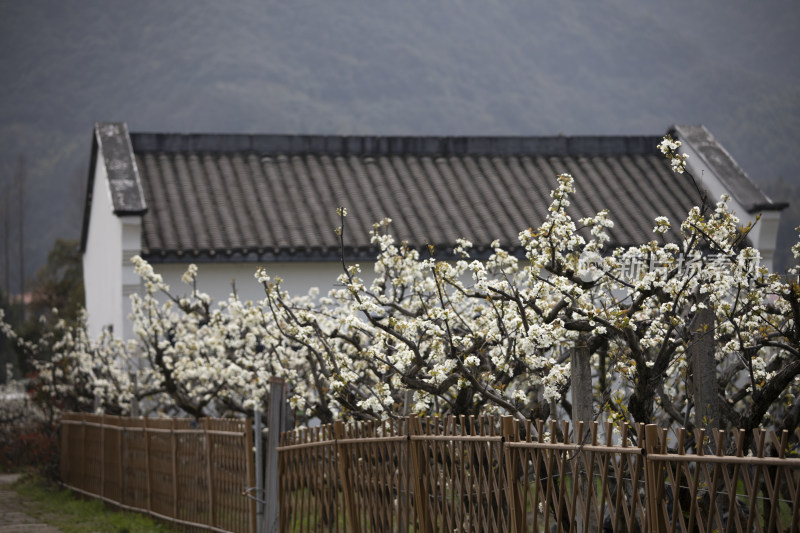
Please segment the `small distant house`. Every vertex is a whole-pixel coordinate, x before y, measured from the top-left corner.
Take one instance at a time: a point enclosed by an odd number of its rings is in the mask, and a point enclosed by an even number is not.
[[[674,174],[657,148],[662,136],[502,137],[389,137],[130,133],[125,123],[98,123],[94,130],[81,242],[90,333],[97,335],[106,326],[127,338],[133,335],[127,317],[130,311],[129,295],[141,289],[129,259],[137,254],[147,259],[177,293],[190,291],[179,280],[190,263],[199,264],[201,288],[217,299],[227,298],[234,284],[241,299],[260,299],[265,295],[253,275],[258,266],[267,266],[293,293],[305,293],[310,286],[331,287],[341,270],[337,207],[347,207],[343,252],[345,261],[367,263],[375,256],[367,234],[374,222],[390,216],[395,236],[423,249],[429,244],[445,258],[459,236],[474,242],[477,253],[487,253],[494,239],[514,247],[519,231],[543,222],[558,173],[567,172],[575,176],[577,192],[569,213],[577,218],[608,208],[616,225],[610,232],[614,245],[637,244],[652,239],[653,218],[664,215],[674,222],[683,220],[691,206],[700,204],[700,196],[687,177]],[[712,202],[728,192],[733,210],[745,224],[762,215],[750,238],[769,267],[774,253],[780,210],[785,206],[766,197],[703,126],[675,126],[668,133],[682,141],[682,152],[689,154],[688,169],[701,182]]]

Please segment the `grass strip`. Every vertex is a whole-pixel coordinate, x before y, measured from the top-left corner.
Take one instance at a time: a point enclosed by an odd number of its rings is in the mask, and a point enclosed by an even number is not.
[[[61,488],[56,484],[36,476],[24,476],[10,487],[18,493],[23,502],[23,511],[36,520],[59,528],[65,533],[138,533],[171,532],[175,530],[154,521],[149,517],[135,513],[115,510],[101,501],[83,499],[68,490]]]

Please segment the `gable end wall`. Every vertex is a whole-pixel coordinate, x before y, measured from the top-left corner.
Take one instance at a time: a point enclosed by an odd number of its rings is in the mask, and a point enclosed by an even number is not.
[[[109,259],[122,256],[122,225],[119,217],[114,215],[105,166],[102,161],[102,157],[98,157],[94,170],[92,201],[83,257],[83,271],[89,334],[93,337],[98,336],[104,328],[111,326],[115,333],[122,331],[122,271],[119,262]]]

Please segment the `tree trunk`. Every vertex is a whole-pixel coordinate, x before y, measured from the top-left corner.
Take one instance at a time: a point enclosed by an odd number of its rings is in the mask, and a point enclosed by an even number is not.
[[[721,422],[720,411],[718,403],[714,334],[714,313],[710,308],[699,309],[690,325],[690,331],[691,335],[687,353],[690,375],[690,392],[694,400],[695,412],[694,423],[696,427],[708,430],[719,427]]]
[[[577,431],[577,421],[585,422],[582,434],[575,434],[575,440],[580,443],[588,442],[589,425],[594,418],[593,407],[593,394],[591,364],[591,354],[585,336],[580,336],[573,350],[571,362],[572,410],[572,416],[574,431]],[[579,500],[587,497],[589,490],[593,489],[592,480],[588,479],[586,466],[586,457],[583,452],[578,451],[573,458],[572,467],[574,474],[574,479],[579,480],[579,485],[582,496]],[[576,521],[579,531],[583,531],[588,524],[589,531],[597,531],[597,522],[594,513],[590,513],[589,516],[582,516],[582,507],[576,511]]]
[[[591,362],[591,355],[585,338],[580,336],[573,350],[571,361],[572,417],[573,422],[582,421],[588,423],[592,421],[594,417],[592,401],[593,397]]]

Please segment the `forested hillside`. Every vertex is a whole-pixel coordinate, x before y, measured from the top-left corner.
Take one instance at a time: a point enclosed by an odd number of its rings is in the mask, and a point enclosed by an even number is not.
[[[386,2],[311,0],[290,3],[266,0],[77,1],[2,1],[0,10],[0,195],[13,196],[15,175],[25,174],[25,245],[28,276],[41,264],[56,237],[78,238],[92,123],[99,121],[126,121],[132,131],[172,131],[436,135],[478,134],[660,134],[672,123],[704,123],[756,181],[782,179],[780,191],[797,198],[800,158],[800,54],[796,53],[800,9],[795,3],[728,1],[649,3],[627,0],[558,2],[453,0]],[[15,251],[17,202],[3,202],[11,227],[10,248]]]

